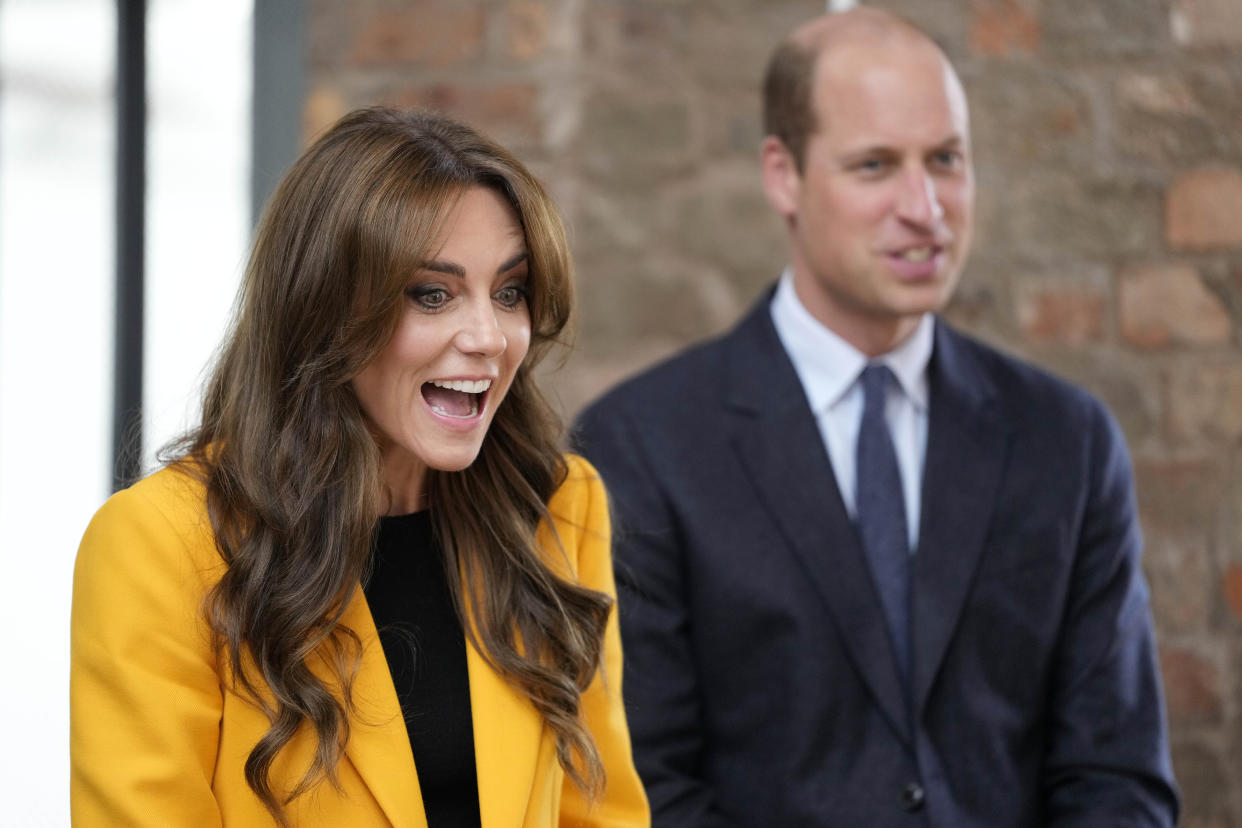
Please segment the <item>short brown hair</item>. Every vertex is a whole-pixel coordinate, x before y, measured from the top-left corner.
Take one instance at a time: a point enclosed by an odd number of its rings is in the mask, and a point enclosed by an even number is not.
[[[765,134],[780,139],[794,159],[797,171],[801,173],[804,167],[806,146],[810,137],[824,127],[815,108],[814,91],[816,68],[825,51],[838,48],[844,43],[857,43],[860,37],[882,38],[905,37],[929,44],[943,55],[943,50],[920,28],[900,15],[866,7],[857,7],[847,12],[828,14],[802,25],[789,34],[774,51],[767,66],[763,87],[763,113]]]
[[[803,168],[805,147],[808,139],[818,128],[812,97],[815,65],[819,50],[812,48],[792,37],[782,42],[773,53],[767,66],[763,86],[763,123],[765,134],[775,136],[781,140],[794,158],[796,167],[800,173]]]

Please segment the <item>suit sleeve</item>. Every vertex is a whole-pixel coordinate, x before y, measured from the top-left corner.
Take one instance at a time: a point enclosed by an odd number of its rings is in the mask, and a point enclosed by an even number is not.
[[[651,470],[638,435],[621,410],[605,401],[584,413],[575,427],[575,446],[599,468],[612,499],[621,634],[625,649],[627,675],[625,697],[637,766],[651,804],[653,826],[673,828],[727,828],[730,824],[717,810],[715,790],[701,773],[706,749],[700,709],[701,689],[690,632],[691,616],[684,577],[685,555],[679,541],[681,534],[661,481]]]
[[[582,458],[570,457],[570,474],[567,485],[573,488],[580,499],[574,510],[580,516],[573,521],[577,528],[577,577],[581,585],[608,595],[615,601],[605,628],[602,667],[581,698],[583,716],[599,750],[606,774],[606,787],[600,800],[589,802],[575,784],[567,778],[562,795],[561,824],[568,826],[598,826],[602,828],[648,828],[650,819],[646,796],[634,765],[622,696],[622,678],[623,662],[616,604],[616,591],[612,567],[610,525],[606,494],[597,472]]]
[[[1164,709],[1147,588],[1140,569],[1141,538],[1136,514],[1130,462],[1116,422],[1097,404],[1090,433],[1088,492],[1052,690],[1050,730],[1043,780],[1046,825],[1058,827],[1108,825],[1175,826],[1179,805],[1169,757]]]
[[[71,625],[71,807],[74,826],[218,826],[222,821],[211,786],[219,736],[222,696],[215,662],[201,617],[204,580],[185,540],[158,505],[133,488],[115,496],[95,515],[81,543],[75,567]]]

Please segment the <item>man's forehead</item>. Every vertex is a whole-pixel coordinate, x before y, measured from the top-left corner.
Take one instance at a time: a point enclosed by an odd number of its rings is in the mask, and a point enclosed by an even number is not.
[[[919,117],[933,111],[943,111],[963,129],[969,120],[964,90],[950,63],[931,43],[919,50],[892,44],[871,49],[865,44],[852,43],[822,55],[815,68],[811,92],[812,104],[818,119],[831,120],[834,110],[855,110],[862,107],[881,109],[897,107],[901,110],[892,112],[893,117]]]
[[[853,153],[871,149],[916,149],[920,151],[947,147],[955,142],[960,149],[969,147],[969,118],[963,93],[947,65],[941,62],[926,64],[908,61],[896,64],[874,59],[849,72],[832,73],[816,82],[812,103],[816,114],[816,132],[828,140],[836,153]]]

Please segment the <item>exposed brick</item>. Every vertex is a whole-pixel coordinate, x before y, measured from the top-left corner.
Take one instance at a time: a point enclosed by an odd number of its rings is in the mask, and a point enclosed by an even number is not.
[[[1178,824],[1182,828],[1234,828],[1238,823],[1229,817],[1230,808],[1228,793],[1234,786],[1229,780],[1238,778],[1226,770],[1227,764],[1219,749],[1210,745],[1207,740],[1174,739],[1171,752],[1174,770],[1184,805]]]
[[[1126,74],[1119,79],[1116,86],[1117,99],[1122,104],[1145,112],[1165,114],[1189,114],[1198,110],[1198,105],[1191,90],[1181,79],[1148,74]]]
[[[1058,161],[1080,165],[1088,162],[1095,152],[1094,139],[1096,123],[1084,81],[1078,74],[1020,64],[997,64],[993,69],[965,81],[971,102],[972,126],[976,154],[1008,164],[1020,161]]]
[[[1171,345],[1206,346],[1226,344],[1232,335],[1230,315],[1218,297],[1206,287],[1193,267],[1179,264],[1137,266],[1127,269],[1121,276],[1119,292],[1119,318],[1122,337],[1128,343],[1139,348],[1159,348]]]
[[[1004,56],[1020,54],[1033,54],[1039,47],[1042,32],[1033,3],[1029,0],[970,0],[970,40],[972,53],[987,56]]]
[[[1210,570],[1210,558],[1207,541],[1202,532],[1168,532],[1146,529],[1142,567],[1150,586],[1152,610],[1156,625],[1163,635],[1199,632],[1207,628],[1209,622],[1214,588]]]
[[[585,50],[597,61],[609,63],[617,62],[638,64],[645,61],[649,67],[653,58],[664,60],[689,46],[689,22],[686,10],[677,4],[650,0],[630,0],[630,2],[593,4],[591,11],[584,16],[583,42]]]
[[[1012,315],[1005,299],[1002,287],[981,276],[974,275],[989,273],[992,269],[979,258],[972,258],[942,315],[949,322],[971,331],[978,336],[995,341],[1002,341],[1012,333]]]
[[[463,120],[490,135],[502,143],[514,143],[520,146],[527,146],[537,141],[541,133],[541,123],[536,110],[538,88],[532,83],[504,83],[496,85],[456,83],[440,83],[422,87],[410,87],[397,89],[384,96],[384,103],[400,107],[433,109]]]
[[[1080,0],[1041,0],[1041,19],[1044,31],[1043,51],[1054,58],[1098,58],[1102,56],[1122,56],[1150,54],[1171,49],[1174,45],[1170,28],[1167,0],[1093,0],[1087,3]]]
[[[310,91],[304,106],[303,115],[303,140],[306,144],[325,131],[348,111],[349,107],[344,98],[335,88],[319,86]]]
[[[1225,570],[1223,577],[1223,590],[1228,608],[1237,619],[1242,620],[1242,564],[1231,564]]]
[[[1231,442],[1242,436],[1242,364],[1205,364],[1197,362],[1180,366],[1169,372],[1167,394],[1167,414],[1166,431],[1170,440],[1177,443],[1200,441]]]
[[[643,268],[631,268],[626,278],[592,279],[589,289],[596,297],[590,307],[583,309],[581,324],[582,330],[591,332],[592,346],[607,345],[606,353],[619,354],[633,347],[635,342],[643,342],[647,345],[697,339],[714,333],[733,321],[742,306],[718,273],[709,268],[681,257],[665,255],[649,259]],[[605,267],[598,251],[579,259],[580,269],[597,273]],[[635,291],[647,297],[640,306],[627,300]],[[696,314],[685,314],[686,307],[696,307]],[[676,280],[667,278],[670,273],[679,276]],[[634,261],[634,256],[625,256],[625,260]]]
[[[676,53],[695,80],[705,91],[726,90],[744,91],[747,97],[734,100],[754,100],[754,105],[749,108],[754,115],[758,109],[758,99],[753,97],[773,47],[789,30],[823,10],[822,0],[817,9],[809,2],[779,2],[765,3],[762,15],[742,13],[732,4],[725,2],[698,2],[689,4],[684,43],[673,43],[679,47]]]
[[[507,7],[507,16],[506,51],[509,57],[518,60],[531,60],[541,55],[544,51],[547,43],[549,23],[549,11],[546,3],[533,0],[510,0]]]
[[[673,237],[679,239],[682,249],[727,274],[745,295],[752,295],[777,277],[784,263],[786,231],[781,220],[768,204],[759,187],[753,161],[718,165],[707,174],[697,177],[676,202]],[[748,228],[746,244],[738,244],[735,229],[739,224]]]
[[[479,57],[483,51],[485,12],[475,3],[450,2],[446,0],[420,0],[397,7],[376,10],[358,35],[353,45],[351,62],[359,66],[386,66],[406,64],[418,64],[437,67],[457,64]]]
[[[1176,457],[1156,457],[1137,455],[1134,462],[1140,512],[1144,528],[1173,533],[1193,533],[1213,524],[1220,506],[1221,471],[1210,457],[1200,455]]]
[[[1148,72],[1122,75],[1114,84],[1114,99],[1117,147],[1122,154],[1178,169],[1198,164],[1242,159],[1242,140],[1238,139],[1242,123],[1242,105],[1238,91],[1242,84],[1242,58],[1236,67],[1212,63],[1192,64],[1183,68],[1162,68],[1159,74]]]
[[[598,186],[646,189],[666,181],[670,173],[688,170],[693,161],[691,100],[684,90],[674,83],[657,90],[645,86],[640,90],[616,79],[602,80],[588,89],[580,138],[587,172]]]
[[[1072,174],[1054,165],[1052,170],[1040,167],[1038,174],[1012,172],[1012,176],[980,197],[980,241],[1019,260],[1060,261],[1075,257],[1096,262],[1121,255],[1157,255],[1160,250],[1160,194],[1157,188],[1141,180],[1089,174]]]
[[[1223,702],[1219,667],[1211,660],[1192,650],[1171,645],[1160,647],[1160,663],[1165,686],[1167,706],[1170,720],[1177,724],[1198,723],[1218,723],[1223,717]]]
[[[1177,178],[1170,188],[1166,202],[1166,237],[1170,245],[1176,248],[1203,250],[1224,249],[1242,245],[1242,170],[1229,167],[1207,167],[1184,173]]]
[[[1037,276],[1020,278],[1015,289],[1016,313],[1021,331],[1026,338],[1035,343],[1047,344],[1080,345],[1103,338],[1107,303],[1107,272],[1098,271],[1073,277],[1057,277]]]
[[[1197,46],[1242,45],[1242,6],[1235,0],[1174,0],[1171,16],[1171,25],[1174,38],[1180,45]]]

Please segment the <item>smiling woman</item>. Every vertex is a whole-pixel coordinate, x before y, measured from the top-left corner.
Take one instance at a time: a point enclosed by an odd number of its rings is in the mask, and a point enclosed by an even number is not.
[[[531,336],[526,294],[529,267],[523,231],[512,206],[494,189],[478,186],[464,191],[445,219],[439,235],[432,245],[432,259],[422,265],[405,291],[406,301],[398,327],[389,344],[352,380],[362,409],[378,431],[389,513],[413,512],[421,506],[426,468],[457,472],[474,461],[493,418],[527,354]]]
[[[592,467],[555,449],[560,427],[534,383],[531,371],[568,322],[572,295],[567,247],[559,218],[539,183],[505,150],[447,118],[375,108],[348,115],[307,150],[275,192],[260,228],[242,288],[237,317],[204,398],[201,425],[170,449],[167,467],[108,500],[85,533],[75,570],[71,666],[72,807],[75,825],[259,824],[548,826],[560,823],[646,825],[648,809],[631,760],[620,692],[621,671],[605,494]]]

